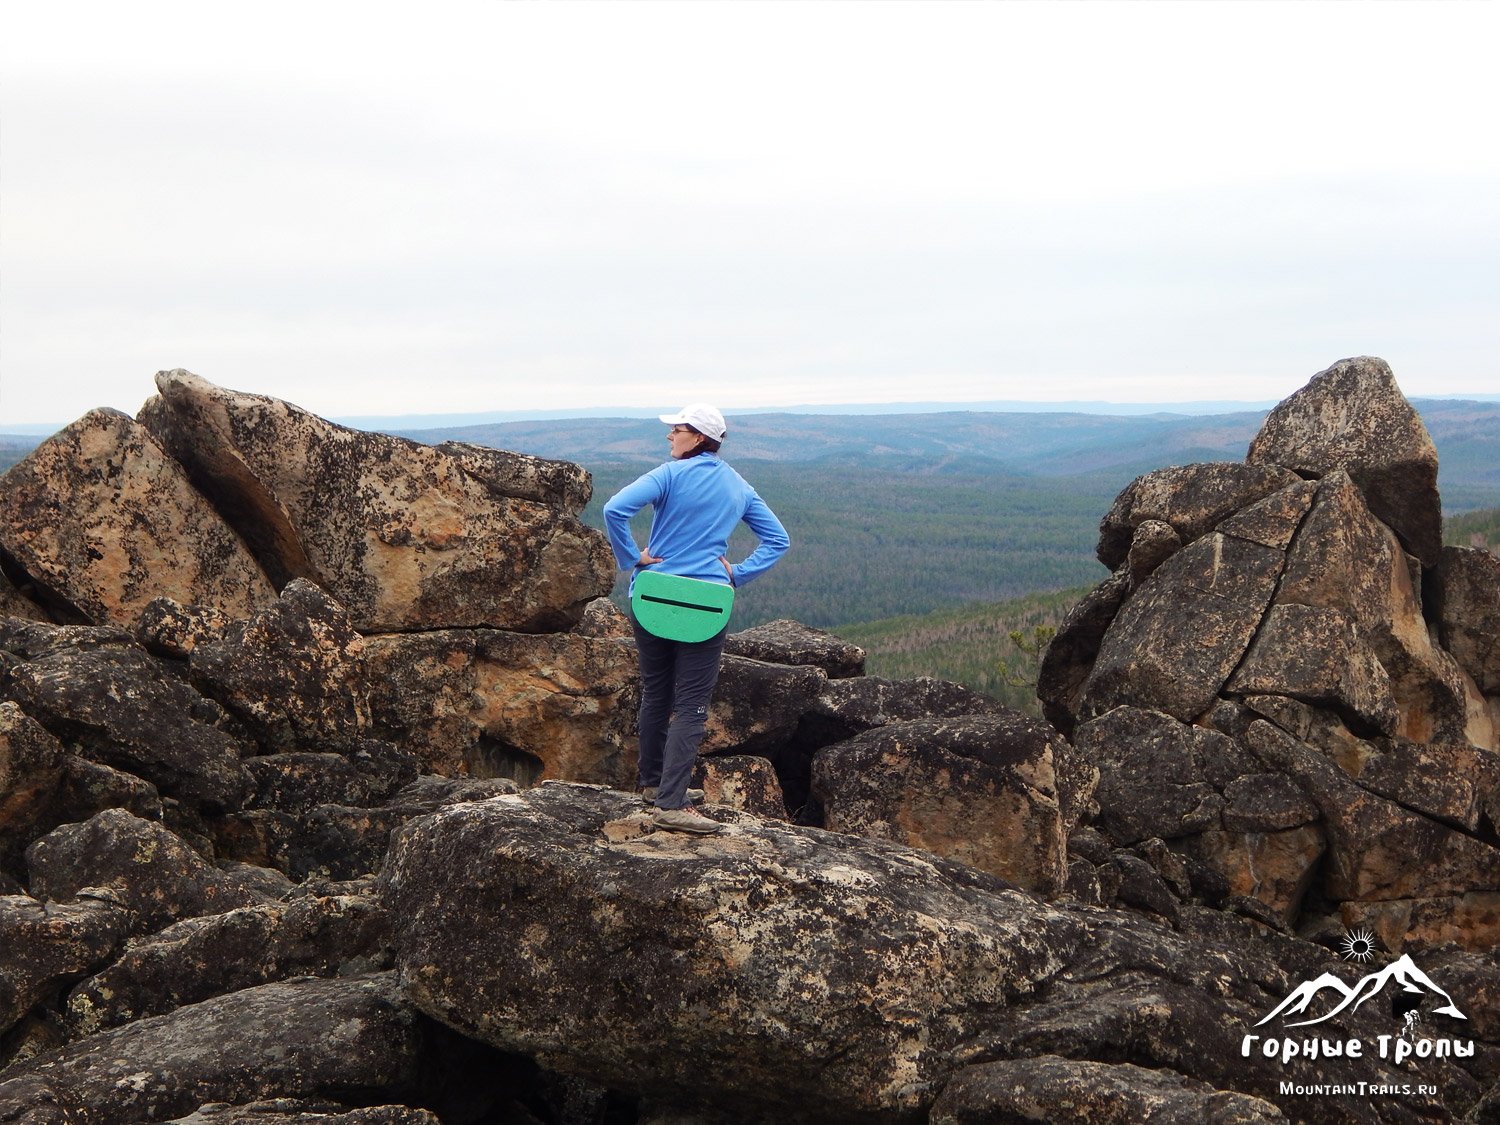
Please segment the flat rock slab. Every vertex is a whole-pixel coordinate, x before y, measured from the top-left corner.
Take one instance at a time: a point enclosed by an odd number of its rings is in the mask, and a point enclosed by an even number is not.
[[[391,973],[344,979],[279,982],[245,990],[107,1031],[20,1064],[0,1086],[0,1105],[23,1082],[32,1086],[31,1097],[49,1089],[59,1103],[77,1107],[83,1125],[119,1125],[168,1120],[190,1113],[206,1102],[246,1103],[271,1097],[308,1097],[335,1090],[355,1094],[364,1102],[390,1101],[390,1092],[414,1088],[422,1040],[417,1015],[402,999]]]
[[[38,446],[0,480],[0,542],[61,612],[98,624],[133,624],[151,600],[164,594],[184,603],[211,605],[233,616],[244,616],[275,598],[273,588],[239,537],[191,485],[185,472],[160,448],[145,429],[119,410],[95,409]]]
[[[576,625],[588,600],[607,594],[615,580],[612,556],[603,534],[585,526],[572,514],[588,480],[583,470],[558,463],[515,472],[518,455],[492,454],[473,446],[437,448],[398,438],[343,428],[281,400],[226,390],[184,370],[158,373],[159,397],[146,404],[140,417],[164,448],[185,465],[198,488],[233,521],[279,587],[297,576],[312,580],[344,606],[361,632],[488,626],[543,633]]]
[[[830,678],[845,678],[864,675],[865,669],[865,655],[864,650],[829,633],[789,619],[780,619],[726,636],[724,651],[729,654],[786,665],[809,665],[822,668]]]

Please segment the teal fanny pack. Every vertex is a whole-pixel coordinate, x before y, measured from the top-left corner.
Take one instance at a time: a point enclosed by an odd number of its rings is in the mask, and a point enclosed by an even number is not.
[[[729,585],[644,570],[635,575],[631,597],[631,608],[638,624],[653,635],[674,641],[693,642],[704,641],[718,634],[727,625],[734,598],[734,588]]]

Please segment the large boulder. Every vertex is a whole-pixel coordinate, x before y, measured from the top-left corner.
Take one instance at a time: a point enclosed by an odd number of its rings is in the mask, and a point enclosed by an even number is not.
[[[274,591],[239,537],[192,487],[185,473],[136,422],[117,410],[96,409],[39,445],[0,480],[0,545],[33,581],[48,607],[77,622],[133,624],[150,600],[164,594],[183,602],[213,605],[236,617],[246,615],[274,598]]]
[[[1249,448],[1246,459],[1251,465],[1280,466],[1308,476],[1321,477],[1341,468],[1346,471],[1367,498],[1376,517],[1396,531],[1408,551],[1428,566],[1436,566],[1441,548],[1441,505],[1437,488],[1438,462],[1435,448],[1417,412],[1403,396],[1387,363],[1372,356],[1343,359],[1313,377],[1305,387],[1275,407]]]
[[[216,703],[203,697],[137,645],[126,646],[60,650],[16,666],[9,673],[9,693],[16,702],[54,734],[79,747],[86,755],[149,780],[163,793],[212,807],[234,809],[244,803],[252,784],[240,761],[245,747],[221,726],[226,716]]]
[[[1363,494],[1344,470],[1335,470],[1318,482],[1315,503],[1291,545],[1284,574],[1274,600],[1277,605],[1307,606],[1340,611],[1358,630],[1358,647],[1380,660],[1397,720],[1392,732],[1417,741],[1466,739],[1493,748],[1495,734],[1485,720],[1483,701],[1452,658],[1434,643],[1423,609],[1421,569],[1390,530],[1372,514]]]
[[[1103,639],[1080,700],[1080,716],[1088,720],[1121,705],[1160,710],[1189,722],[1207,710],[1245,653],[1276,588],[1285,557],[1280,550],[1214,531],[1188,545],[1161,565],[1121,608]]]
[[[1072,769],[1075,751],[1048,726],[1014,711],[991,716],[904,722],[884,726],[819,751],[813,761],[812,790],[822,804],[826,828],[906,844],[961,861],[1043,895],[1057,894],[1067,877],[1067,837],[1092,799],[1096,770],[1079,755],[1083,768]]]
[[[1337,711],[1351,728],[1369,733],[1393,734],[1400,719],[1386,670],[1371,652],[1353,622],[1340,610],[1293,604],[1273,605],[1243,658],[1224,687],[1226,694],[1261,695],[1285,694],[1299,700]]]
[[[69,904],[43,903],[28,896],[0,896],[0,1035],[11,1028],[30,1008],[59,987],[103,964],[130,930],[133,919],[130,911],[106,895],[85,897]]]
[[[383,906],[359,884],[335,884],[322,887],[310,886],[289,901],[243,907],[218,914],[181,920],[152,935],[135,938],[110,965],[72,989],[67,1000],[68,1031],[76,1038],[246,988],[300,976],[329,977],[379,965],[388,930]]]
[[[121,809],[107,809],[84,823],[65,825],[36,841],[26,852],[33,896],[68,903],[91,889],[108,888],[116,900],[135,913],[135,932],[150,932],[182,918],[221,912],[261,901],[262,894],[232,873],[211,866],[166,827],[139,818]]]
[[[353,1101],[380,1104],[417,1087],[423,1039],[419,1016],[401,999],[392,973],[329,980],[309,979],[261,985],[109,1030],[12,1068],[0,1085],[0,1106],[21,1086],[36,1101],[48,1095],[77,1115],[58,1119],[88,1125],[127,1125],[170,1120],[192,1112],[207,1102],[245,1103],[272,1097],[311,1097],[337,1092]]]
[[[27,845],[45,829],[65,773],[66,751],[60,742],[12,702],[0,703],[0,872],[13,872]]]
[[[367,681],[363,658],[364,640],[341,607],[318,587],[303,579],[295,579],[284,587],[276,603],[247,619],[231,623],[219,637],[193,646],[189,660],[191,683],[235,715],[265,751],[337,750],[355,745],[369,726]]]
[[[364,649],[374,732],[417,753],[426,772],[448,776],[511,777],[526,785],[545,777],[633,787],[636,781],[634,736],[638,675],[634,651],[619,642],[569,634],[532,636],[498,630],[472,629],[368,637]]]
[[[586,527],[573,514],[588,490],[583,469],[469,446],[436,448],[394,437],[343,428],[275,398],[225,390],[184,370],[158,373],[159,395],[141,411],[142,422],[240,532],[279,587],[297,576],[313,581],[344,606],[361,632],[488,626],[535,632],[565,629],[577,622],[589,600],[609,592],[614,580],[614,562],[603,534]]]
[[[1359,1059],[1278,1058],[1242,1051],[1243,1037],[1303,981],[1337,967],[1326,951],[1208,911],[1194,932],[1177,934],[1134,914],[1043,902],[973,868],[898,845],[766,822],[725,809],[708,810],[729,827],[716,837],[608,832],[640,807],[630,796],[594,788],[553,784],[512,797],[446,808],[407,826],[395,840],[384,876],[404,994],[423,1011],[463,1034],[619,1091],[743,1122],[920,1122],[946,1081],[964,1065],[1053,1054],[1084,1061],[1170,1069],[1209,1086],[1299,1107],[1280,1084],[1404,1082],[1403,1074],[1371,1050]],[[1327,1122],[1442,1120],[1439,1098],[1415,1092],[1399,1101],[1336,1093],[1318,1102]],[[1391,1034],[1393,1021],[1377,1004],[1331,1017],[1321,1028],[1330,1040]],[[1424,1060],[1424,1079],[1472,1103],[1479,1084],[1447,1060]],[[1468,1034],[1449,1017],[1434,1015],[1436,1034]]]

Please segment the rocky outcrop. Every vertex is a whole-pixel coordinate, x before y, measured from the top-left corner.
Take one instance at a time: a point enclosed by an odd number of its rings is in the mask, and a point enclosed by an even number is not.
[[[66,621],[133,625],[151,599],[165,595],[185,603],[211,605],[233,616],[245,616],[275,597],[271,587],[243,543],[190,484],[184,471],[160,448],[145,429],[117,410],[94,410],[44,442],[5,474],[0,490],[0,547],[36,586],[34,596]]]
[[[1197,465],[1151,472],[1127,488],[1101,524],[1099,557],[1117,570],[1065,620],[1042,662],[1037,688],[1048,718],[1098,761],[1098,826],[1114,852],[1073,859],[1068,884],[1088,901],[1128,901],[1171,919],[1185,900],[1208,901],[1282,927],[1367,923],[1393,935],[1395,918],[1407,920],[1406,949],[1452,939],[1483,949],[1500,935],[1482,905],[1494,891],[1496,759],[1500,726],[1481,686],[1495,585],[1479,560],[1434,546],[1440,513],[1432,444],[1383,363],[1367,358],[1337,363],[1270,414],[1244,465]],[[1462,926],[1439,924],[1442,903]]]
[[[628,622],[600,593],[591,546],[552,569],[589,487],[577,468],[453,444],[435,450],[333,427],[292,407],[169,372],[138,430],[108,431],[172,459],[282,590],[236,609],[194,587],[132,588],[131,614],[99,617],[56,594],[35,596],[60,623],[0,617],[0,1121],[105,1125],[134,1120],[235,1123],[745,1125],[998,1120],[1423,1122],[1488,1119],[1500,1103],[1500,846],[1500,754],[1490,659],[1495,580],[1465,552],[1418,558],[1420,516],[1375,495],[1374,454],[1307,432],[1335,452],[1317,468],[1280,435],[1248,466],[1190,465],[1142,477],[1105,518],[1099,550],[1116,571],[1066,622],[1046,655],[1038,691],[1062,735],[958,684],[865,676],[853,646],[787,621],[731,635],[696,781],[721,834],[700,839],[658,830],[633,789],[636,673]],[[1365,971],[1393,982],[1312,1029],[1274,1011],[1302,998],[1322,1013]],[[491,608],[463,621],[436,609],[464,582]],[[1334,958],[1340,939],[1369,933],[1375,962],[1359,969]],[[1467,1018],[1455,1018],[1402,966],[1407,950]],[[1374,1049],[1380,1038],[1449,1048],[1401,1063]],[[0,567],[26,598],[45,587],[7,548]],[[1366,1043],[1364,1056],[1311,1057],[1312,1039]],[[493,557],[476,541],[504,521]]]
[[[609,592],[615,566],[603,535],[580,524],[574,515],[588,495],[587,476],[578,467],[468,446],[428,447],[407,440],[342,428],[280,400],[225,390],[183,370],[158,374],[159,396],[144,407],[140,420],[241,534],[278,587],[296,577],[310,579],[344,607],[362,633],[486,625],[534,632],[566,628],[577,621],[588,601]]]

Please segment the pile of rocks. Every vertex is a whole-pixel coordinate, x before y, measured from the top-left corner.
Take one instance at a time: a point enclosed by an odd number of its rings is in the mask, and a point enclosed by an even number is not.
[[[1245,466],[1195,466],[1142,477],[1107,516],[1101,547],[1117,574],[1080,606],[1049,652],[1041,688],[1056,730],[951,683],[868,677],[859,649],[790,621],[731,635],[698,778],[723,834],[699,839],[653,831],[634,794],[635,664],[627,627],[604,595],[613,577],[606,543],[576,520],[591,486],[578,467],[464,445],[428,446],[342,429],[287,404],[168,371],[138,419],[95,410],[0,479],[0,844],[0,1121],[249,1125],[813,1121],[1278,1121],[1439,1121],[1500,1110],[1500,979],[1477,916],[1491,884],[1497,587],[1489,571],[1435,546],[1433,469],[1368,460],[1355,438],[1374,416],[1386,451],[1402,401],[1378,361],[1350,361],[1282,406]],[[1429,1025],[1479,1047],[1422,1062],[1420,1091],[1373,1101],[1357,1089],[1412,1084],[1395,1059],[1245,1054],[1242,1038],[1299,985],[1337,968],[1327,919],[1412,933],[1416,948],[1462,937],[1422,961],[1462,1002],[1468,1025],[1432,1012]],[[1333,1016],[1324,1037],[1376,1041],[1393,1022],[1373,1004]],[[1270,434],[1313,416],[1329,463],[1302,463]],[[1284,1089],[1333,1083],[1342,1090],[1309,1103]],[[1423,490],[1408,512],[1394,494],[1415,479]]]
[[[1382,360],[1360,358],[1339,362],[1273,410],[1243,464],[1199,464],[1150,472],[1125,489],[1101,524],[1098,557],[1115,572],[1073,610],[1046,654],[1037,688],[1048,716],[1099,768],[1097,829],[1110,844],[1140,851],[1179,895],[1160,899],[1169,914],[1177,897],[1231,903],[1273,925],[1374,930],[1392,950],[1450,942],[1488,951],[1500,935],[1500,560],[1473,548],[1442,547],[1435,448]]]

